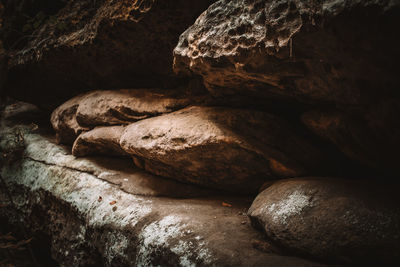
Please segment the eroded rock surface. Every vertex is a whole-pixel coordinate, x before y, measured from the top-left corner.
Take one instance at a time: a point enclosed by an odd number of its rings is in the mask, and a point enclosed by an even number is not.
[[[400,261],[398,252],[400,248],[400,210],[398,206],[399,197],[392,185],[385,183],[350,181],[337,178],[304,178],[283,180],[272,185],[257,196],[248,212],[253,222],[257,227],[262,229],[270,240],[291,251],[324,259],[349,264],[394,264]]]
[[[301,102],[323,103],[333,102],[345,105],[354,105],[375,101],[376,96],[394,95],[399,85],[398,76],[394,69],[400,57],[397,45],[399,38],[391,26],[399,23],[399,1],[346,1],[342,0],[322,1],[312,1],[294,0],[290,1],[262,0],[221,0],[210,6],[181,36],[178,44],[174,51],[174,71],[181,73],[201,75],[208,89],[215,95],[230,95],[241,94],[259,97],[291,98]]]
[[[121,138],[121,146],[126,152],[144,158],[144,168],[149,172],[187,182],[243,193],[256,192],[266,179],[274,179],[284,177],[292,177],[305,174],[321,162],[322,157],[319,151],[302,138],[284,121],[270,114],[254,111],[213,107],[204,107],[194,106],[165,115],[140,121],[129,125]]]
[[[20,38],[27,44],[15,51],[14,41],[8,41],[11,56],[9,78],[7,86],[8,93],[19,99],[40,104],[47,107],[53,107],[75,95],[94,88],[101,89],[143,87],[169,87],[175,84],[172,77],[172,51],[178,40],[179,35],[214,1],[210,0],[188,1],[184,0],[174,1],[146,0],[135,1],[127,0],[116,1],[96,0],[56,0],[47,6],[55,6],[54,10],[36,22],[25,21],[27,27],[39,27],[31,33]],[[34,16],[38,5],[42,5],[41,1],[31,8],[27,6],[26,10],[12,9],[13,1],[7,1],[6,10],[12,13],[6,18],[11,34],[13,28],[24,27],[20,22],[12,22],[13,17],[26,17],[25,12]]]
[[[73,144],[72,151],[72,155],[79,157],[90,155],[119,156],[125,156],[129,155],[120,147],[120,139],[125,128],[124,126],[110,126],[106,127],[97,127],[87,132],[80,134]]]

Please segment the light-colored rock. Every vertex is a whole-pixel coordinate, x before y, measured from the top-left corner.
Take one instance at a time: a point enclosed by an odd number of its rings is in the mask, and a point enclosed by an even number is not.
[[[75,140],[80,133],[89,129],[90,128],[83,127],[79,125],[76,119],[76,112],[78,108],[80,102],[84,94],[83,95],[79,95],[69,100],[61,105],[55,109],[51,115],[51,119],[50,119],[52,126],[56,133],[56,138],[58,143],[72,145]]]
[[[105,127],[97,127],[89,131],[83,133],[78,136],[73,145],[72,150],[72,154],[77,157],[80,157],[90,155],[120,156],[125,156],[129,155],[120,147],[120,139],[125,127],[123,126],[109,126]]]
[[[112,90],[94,91],[87,94],[79,101],[79,105],[76,116],[79,124],[87,126],[123,124],[174,111],[188,105],[192,100],[186,97],[183,92],[180,92],[155,89],[123,89],[121,90]]]
[[[276,0],[220,0],[209,7],[181,36],[179,42],[174,51],[174,70],[179,73],[201,75],[207,88],[216,96],[241,94],[256,97],[270,97],[295,99],[299,101],[320,103],[320,101],[354,105],[375,100],[376,94],[387,95],[395,94],[399,85],[398,75],[393,69],[399,60],[400,56],[396,45],[398,38],[393,32],[392,24],[399,24],[399,1],[374,0],[370,1],[349,1],[341,0],[319,1],[297,0],[286,1]]]
[[[212,107],[202,107],[194,106],[165,115],[140,121],[129,125],[121,138],[121,146],[127,153],[141,157],[144,161],[144,167],[147,171],[160,175],[187,182],[243,193],[256,192],[266,179],[273,179],[285,177],[292,177],[305,174],[313,166],[317,166],[323,158],[316,149],[302,138],[297,135],[286,122],[277,117],[263,112],[235,109]]]
[[[269,239],[290,251],[326,260],[353,265],[395,265],[400,262],[399,250],[400,246],[400,210],[398,206],[399,198],[395,187],[389,183],[378,183],[371,181],[352,181],[335,178],[299,178],[283,180],[275,183],[258,195],[248,212],[253,224],[264,231]]]

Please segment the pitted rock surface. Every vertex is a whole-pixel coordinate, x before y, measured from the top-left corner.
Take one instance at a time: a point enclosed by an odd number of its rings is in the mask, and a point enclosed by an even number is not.
[[[207,88],[215,95],[229,95],[242,94],[255,97],[296,99],[297,101],[314,103],[333,102],[348,105],[356,105],[367,102],[374,102],[378,91],[381,95],[394,94],[399,83],[393,68],[400,57],[399,51],[394,44],[398,43],[399,37],[395,35],[390,25],[399,21],[399,1],[346,1],[342,0],[322,1],[312,1],[294,0],[290,1],[262,0],[221,0],[210,6],[181,36],[179,42],[174,51],[174,70],[179,73],[201,75]]]
[[[127,153],[144,158],[144,167],[147,171],[160,175],[183,181],[230,191],[243,192],[256,192],[266,179],[272,179],[302,175],[320,163],[323,158],[318,150],[300,136],[283,120],[267,113],[246,110],[212,107],[204,107],[194,106],[165,115],[140,121],[129,125],[121,138],[121,146]]]
[[[398,253],[400,246],[400,210],[397,204],[399,198],[393,185],[368,181],[352,181],[335,178],[316,178],[310,177],[284,180],[274,183],[257,196],[249,210],[248,213],[254,225],[265,232],[269,240],[291,251],[306,255],[347,264],[380,264],[385,263],[391,265],[399,262],[400,258]]]

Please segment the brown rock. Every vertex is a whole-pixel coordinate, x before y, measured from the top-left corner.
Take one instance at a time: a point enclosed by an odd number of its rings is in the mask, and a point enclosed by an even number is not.
[[[80,126],[77,122],[76,117],[76,112],[78,108],[79,103],[84,95],[79,95],[69,100],[54,110],[52,114],[50,120],[53,128],[56,132],[56,138],[58,143],[72,145],[78,135],[83,131],[88,130],[88,128]]]
[[[395,188],[387,184],[379,184],[375,183],[324,178],[301,178],[284,180],[275,183],[259,194],[248,211],[249,216],[256,227],[261,228],[274,243],[291,251],[305,255],[317,257],[326,261],[330,260],[347,264],[392,264],[400,261],[400,211],[398,207],[399,199]]]
[[[124,126],[110,126],[106,127],[97,127],[87,132],[80,134],[73,144],[72,153],[74,156],[79,157],[90,155],[123,156],[127,156],[127,154],[119,145],[121,136],[125,128]]]
[[[200,107],[194,106],[161,116],[140,121],[129,125],[121,138],[121,146],[126,152],[143,158],[145,162],[145,169],[158,175],[169,177],[183,181],[231,191],[236,191],[244,193],[256,192],[266,179],[273,179],[301,175],[320,162],[321,156],[316,149],[299,136],[282,120],[267,113],[245,110],[210,107]]]
[[[178,0],[174,1],[148,0],[135,1],[127,0],[112,1],[96,0],[69,0],[65,1],[54,1],[40,7],[46,15],[34,27],[38,27],[33,33],[19,38],[18,46],[11,59],[8,92],[17,98],[51,107],[79,93],[95,88],[101,89],[143,87],[169,87],[174,84],[172,68],[172,51],[178,40],[180,34],[195,21],[196,17],[211,4],[214,0],[202,0],[194,1]],[[32,27],[32,22],[24,21],[24,15],[17,12],[33,13],[42,2],[33,4],[25,10],[18,10],[19,6],[12,1],[6,1],[11,3],[6,6],[10,17],[6,22],[12,22],[12,18],[17,16],[22,19],[8,26],[9,33],[16,33],[15,27],[21,31],[23,26]],[[18,6],[14,12],[10,6]],[[10,46],[16,42],[7,40]]]
[[[209,91],[216,95],[231,95],[242,94],[257,97],[271,97],[295,99],[299,101],[318,103],[329,102],[351,105],[375,101],[376,96],[396,94],[399,83],[398,75],[395,67],[400,58],[400,52],[396,45],[399,41],[399,35],[394,33],[392,26],[399,24],[399,1],[346,1],[342,0],[318,1],[293,0],[289,1],[267,0],[221,0],[210,6],[181,36],[179,42],[174,51],[174,70],[179,73],[201,75]]]
[[[400,123],[395,114],[399,114],[400,102],[392,99],[380,103],[365,110],[362,114],[341,112],[336,110],[315,110],[307,112],[302,115],[302,121],[312,132],[335,145],[349,158],[364,165],[377,169],[385,173],[398,173],[397,154],[400,148]]]
[[[122,90],[116,90],[94,91],[89,93],[79,102],[79,106],[77,110],[77,120],[80,125],[90,126],[101,125],[108,125],[123,124],[174,111],[180,108],[187,106],[191,101],[183,95],[179,95],[179,92],[169,92],[164,90],[152,89],[124,89]]]

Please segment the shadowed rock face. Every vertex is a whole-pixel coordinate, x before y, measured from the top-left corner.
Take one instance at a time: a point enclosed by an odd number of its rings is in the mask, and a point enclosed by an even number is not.
[[[179,35],[213,2],[212,0],[190,1],[183,0],[175,1],[147,0],[134,1],[128,0],[114,1],[96,0],[69,0],[66,5],[38,28],[33,34],[26,46],[17,51],[12,51],[13,56],[10,62],[11,67],[7,86],[8,93],[20,99],[52,107],[69,98],[83,91],[95,88],[104,89],[142,87],[162,87],[166,84],[174,85],[172,74],[172,51],[178,40]]]
[[[348,264],[365,264],[380,263],[393,264],[400,261],[398,252],[400,248],[400,212],[398,204],[399,198],[389,184],[378,184],[370,182],[358,182],[342,180],[338,178],[304,178],[283,180],[276,183],[269,187],[257,196],[248,212],[255,226],[262,229],[270,240],[294,252],[312,256],[326,260],[331,260]]]
[[[302,115],[302,121],[313,133],[337,146],[348,158],[378,170],[383,174],[398,174],[397,156],[400,146],[399,135],[400,137],[400,122],[396,115],[400,113],[400,102],[395,99],[386,99],[375,105],[369,106],[364,113],[360,114],[356,113],[349,114],[335,110],[312,110]]]
[[[209,107],[191,107],[165,115],[140,121],[129,125],[121,138],[121,146],[127,153],[139,156],[144,159],[144,168],[150,172],[180,180],[230,191],[243,192],[256,192],[265,179],[271,179],[303,175],[321,162],[322,158],[319,151],[302,138],[284,121],[270,114],[254,111],[234,109]]]
[[[228,95],[241,94],[261,97],[288,98],[315,104],[332,103],[343,105],[357,105],[374,102],[377,95],[395,95],[399,85],[396,68],[400,53],[396,45],[399,41],[399,37],[390,26],[399,24],[399,1],[312,1],[294,0],[290,1],[258,0],[247,1],[243,0],[221,0],[210,6],[181,36],[179,42],[174,51],[174,70],[179,73],[201,75],[207,88],[215,95]]]

